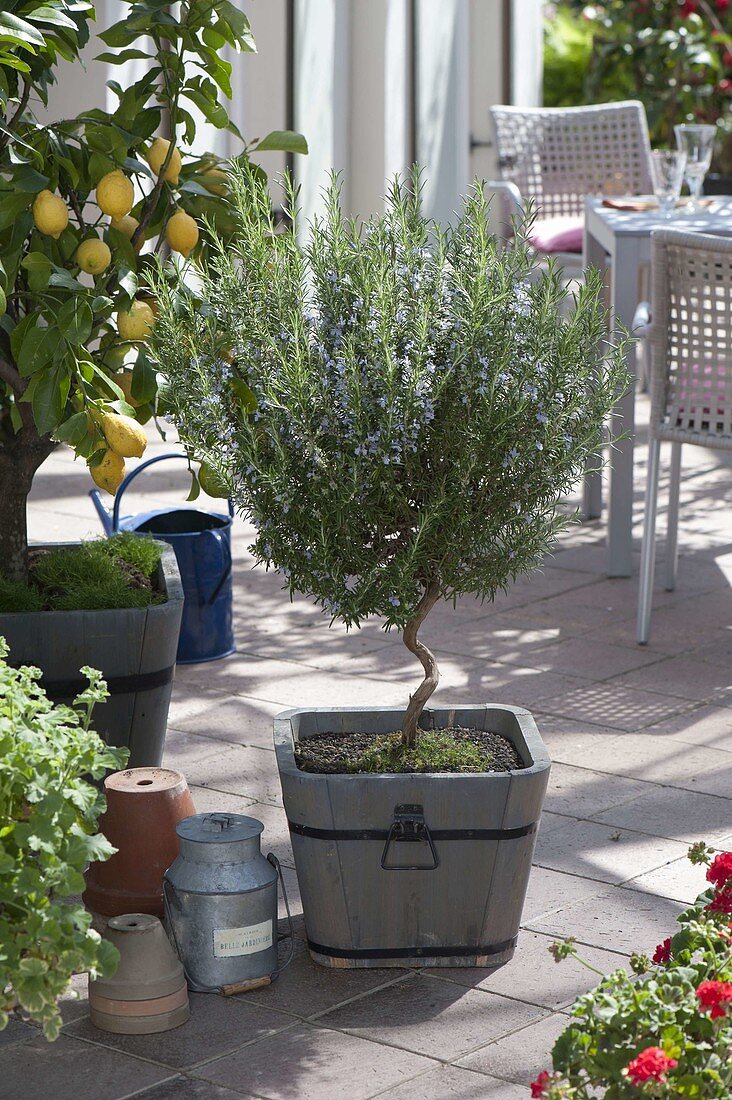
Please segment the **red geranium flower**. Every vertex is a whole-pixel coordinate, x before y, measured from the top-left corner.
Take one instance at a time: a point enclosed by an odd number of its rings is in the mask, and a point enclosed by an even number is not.
[[[658,964],[668,962],[671,957],[671,937],[669,937],[656,947],[652,961]]]
[[[725,852],[716,856],[707,871],[706,877],[708,881],[719,887],[723,887],[728,880],[732,878],[732,852]],[[732,55],[729,55],[731,62],[732,60]]]
[[[705,907],[707,911],[718,912],[728,914],[732,914],[732,891],[727,891],[723,890],[717,894],[709,904]]]
[[[648,1047],[628,1064],[626,1071],[628,1077],[632,1084],[637,1086],[648,1080],[664,1083],[666,1071],[674,1068],[679,1064],[676,1060],[668,1057],[660,1047]]]
[[[551,1079],[548,1071],[544,1070],[538,1075],[537,1079],[530,1084],[531,1092],[531,1097],[535,1100],[540,1100],[548,1095],[548,1088]]]
[[[698,0],[684,0],[680,13],[683,18],[686,18],[697,11],[698,4]]]
[[[712,1019],[723,1017],[727,1015],[726,1006],[732,1002],[732,983],[711,980],[702,982],[696,989],[696,994],[700,1002],[700,1006],[710,1010],[710,1015]]]

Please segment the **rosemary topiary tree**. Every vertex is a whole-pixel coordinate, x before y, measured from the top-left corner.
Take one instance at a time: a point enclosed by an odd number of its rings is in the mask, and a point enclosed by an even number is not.
[[[169,384],[170,405],[181,436],[229,482],[233,499],[259,530],[252,549],[258,561],[282,571],[291,592],[306,593],[349,628],[372,614],[402,631],[403,642],[423,665],[425,678],[408,703],[402,730],[404,745],[413,745],[421,711],[440,680],[436,660],[417,634],[434,603],[471,593],[488,600],[521,574],[533,570],[570,517],[557,506],[601,443],[603,423],[625,380],[621,348],[609,347],[603,359],[605,322],[599,274],[590,271],[570,310],[560,310],[568,293],[555,269],[537,270],[521,226],[503,251],[489,229],[489,202],[480,185],[473,188],[453,229],[441,229],[422,215],[417,172],[408,186],[395,180],[383,215],[362,224],[343,218],[336,179],[330,187],[326,216],[312,225],[303,246],[293,194],[288,194],[293,229],[275,231],[266,188],[235,168],[232,178],[240,229],[226,245],[214,232],[197,291],[177,292],[158,279],[159,313],[151,348]],[[242,392],[250,395],[249,412],[242,406]]]

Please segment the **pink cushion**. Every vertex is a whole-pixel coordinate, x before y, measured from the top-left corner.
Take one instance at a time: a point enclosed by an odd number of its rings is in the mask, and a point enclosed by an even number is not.
[[[571,216],[557,216],[544,219],[538,219],[535,223],[529,239],[533,247],[538,251],[549,254],[558,252],[573,253],[581,253],[583,248],[583,237],[584,219],[581,214]]]

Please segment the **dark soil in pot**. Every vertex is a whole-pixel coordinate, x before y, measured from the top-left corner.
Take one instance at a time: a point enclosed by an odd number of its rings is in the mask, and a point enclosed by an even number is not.
[[[294,747],[296,763],[301,771],[320,774],[359,773],[455,773],[459,774],[505,772],[526,767],[515,747],[509,740],[497,733],[458,726],[420,732],[415,747],[403,750],[399,730],[389,734],[365,733],[324,733],[297,741]]]

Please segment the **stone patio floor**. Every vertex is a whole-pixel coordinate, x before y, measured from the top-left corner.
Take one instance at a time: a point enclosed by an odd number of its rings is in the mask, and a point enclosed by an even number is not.
[[[458,969],[330,971],[309,961],[300,920],[295,961],[272,987],[232,999],[193,994],[191,1020],[173,1033],[126,1038],[97,1031],[88,1022],[84,977],[74,981],[77,999],[67,998],[63,1034],[49,1045],[32,1026],[16,1022],[0,1035],[0,1097],[28,1100],[168,1100],[233,1100],[237,1096],[287,1100],[364,1100],[379,1096],[395,1100],[519,1100],[538,1071],[550,1065],[550,1049],[576,996],[595,985],[595,977],[571,960],[557,966],[547,951],[554,938],[574,935],[590,961],[605,971],[625,964],[632,950],[650,951],[672,929],[676,913],[702,889],[703,874],[684,859],[687,846],[698,838],[719,846],[732,834],[732,517],[732,469],[714,454],[686,447],[682,497],[679,583],[675,594],[656,589],[651,645],[639,649],[633,640],[637,580],[606,580],[602,523],[581,525],[563,538],[543,573],[522,581],[490,607],[470,600],[434,612],[423,634],[441,658],[442,682],[435,700],[524,704],[534,713],[554,762],[515,960],[497,972]],[[295,912],[301,912],[271,741],[271,717],[293,705],[401,704],[420,677],[400,642],[373,623],[349,637],[301,599],[290,603],[276,575],[251,567],[246,526],[238,520],[234,540],[237,655],[217,663],[178,668],[164,763],[186,773],[198,810],[242,811],[265,822],[264,846],[282,859]],[[99,533],[84,468],[59,451],[39,475],[33,497],[30,532],[36,539],[63,540]],[[146,475],[144,492],[131,492],[122,512],[142,511],[152,500],[180,502],[181,473],[172,467]],[[645,450],[643,426],[639,427],[636,520],[641,518]]]

